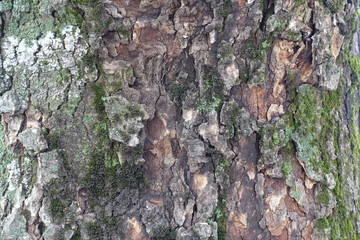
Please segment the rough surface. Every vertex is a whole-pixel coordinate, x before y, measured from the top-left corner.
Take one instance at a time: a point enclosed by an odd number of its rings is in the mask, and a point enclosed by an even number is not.
[[[30,0],[2,0],[0,6],[0,240],[56,239],[127,239],[135,240],[252,239],[360,239],[359,197],[360,175],[359,171],[360,143],[359,109],[360,103],[359,17],[358,3],[353,1],[253,0]]]

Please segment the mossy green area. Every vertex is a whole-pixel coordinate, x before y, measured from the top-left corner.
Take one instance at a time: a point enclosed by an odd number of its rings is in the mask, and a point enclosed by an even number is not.
[[[103,205],[113,202],[123,189],[136,189],[141,190],[145,185],[143,170],[142,165],[137,165],[133,162],[143,155],[142,145],[131,147],[112,141],[109,137],[109,131],[110,121],[107,116],[105,109],[104,97],[108,95],[104,88],[104,84],[97,82],[90,86],[92,97],[92,106],[96,113],[93,115],[86,115],[85,120],[91,129],[96,138],[96,142],[93,143],[92,147],[88,148],[89,154],[85,155],[89,157],[85,161],[87,165],[84,169],[86,172],[85,176],[80,180],[80,184],[89,191],[89,200],[87,203],[90,209],[98,213],[96,223],[86,223],[82,229],[85,229],[91,239],[102,239],[107,233],[118,230],[119,218],[106,216]],[[119,113],[123,117],[130,117],[142,115],[142,111],[133,108],[129,106]],[[120,163],[117,152],[121,152],[125,159],[125,163]],[[96,118],[92,118],[95,114]]]
[[[70,240],[81,240],[81,232],[79,226],[78,228],[73,235]]]
[[[85,225],[85,227],[90,238],[93,239],[103,239],[104,231],[99,224],[90,222]]]
[[[10,163],[11,159],[11,155],[10,151],[7,146],[5,140],[5,134],[6,134],[4,126],[0,123],[0,194],[5,194],[5,191],[8,196],[9,197],[7,197],[10,203],[13,203],[15,199],[14,198],[15,191],[7,191],[9,183],[7,178],[9,174],[7,170],[7,165]]]
[[[214,213],[214,220],[217,224],[217,236],[219,240],[225,240],[227,237],[227,220],[226,205],[227,203],[225,198],[226,194],[226,190],[230,187],[230,177],[231,163],[219,150],[209,148],[206,153],[206,156],[211,158],[214,165],[214,171],[217,184],[219,184],[218,199],[217,206]]]
[[[329,166],[336,163],[336,159],[331,159],[330,152],[327,148],[329,140],[337,150],[338,146],[337,140],[339,135],[338,122],[336,119],[336,113],[341,109],[341,96],[343,91],[341,87],[337,90],[322,93],[314,87],[309,85],[302,85],[295,91],[290,94],[290,100],[292,103],[286,119],[285,131],[286,139],[285,144],[289,144],[289,140],[293,140],[296,144],[296,153],[299,159],[305,163],[305,167],[309,175],[319,178],[316,180],[323,180],[323,173],[329,173]]]
[[[335,209],[334,214],[318,220],[315,227],[322,232],[326,229],[330,230],[329,239],[346,239],[355,240],[360,239],[360,234],[356,232],[356,222],[360,217],[359,212],[353,212],[348,204],[350,198],[352,193],[348,183],[350,175],[345,174],[351,171],[354,177],[360,175],[359,168],[360,146],[360,136],[358,124],[358,115],[360,103],[358,101],[360,86],[358,83],[360,79],[360,69],[359,58],[352,56],[348,56],[346,60],[353,71],[353,78],[350,88],[345,88],[343,78],[337,90],[325,94],[323,102],[322,119],[322,129],[320,137],[320,141],[321,145],[326,146],[327,141],[333,141],[337,158],[333,160],[326,148],[321,148],[322,164],[322,171],[325,173],[332,173],[335,179],[336,185],[334,189],[330,190],[323,184],[317,198],[318,203],[327,205],[329,203],[331,194],[335,197],[337,203]],[[350,117],[349,127],[350,133],[349,139],[351,147],[351,152],[341,148],[339,124],[336,119],[336,114],[341,112],[345,107],[344,102],[348,102]],[[329,139],[329,136],[333,136],[333,139]],[[360,183],[355,183],[358,187]],[[359,200],[356,204],[359,206]]]
[[[186,73],[186,77],[179,77],[179,76],[170,82],[166,89],[170,93],[173,100],[178,106],[182,106],[183,103],[187,95],[187,91],[190,89],[190,85],[195,81],[195,73],[191,72],[187,72],[189,73]]]
[[[221,80],[220,76],[216,69],[210,68],[212,67],[205,66],[203,76],[203,89],[200,100],[198,105],[198,109],[204,113],[209,113],[213,110],[218,110],[219,107],[223,100],[222,89],[223,91],[223,84]]]
[[[231,4],[231,0],[224,0],[223,4],[220,9],[220,14],[226,19],[229,15],[231,12],[232,8]]]
[[[173,84],[169,86],[169,91],[172,95],[174,99],[174,100],[177,104],[181,106],[183,101],[185,100],[187,90],[189,90],[189,86],[185,85],[177,84]]]
[[[285,177],[286,176],[287,176],[292,173],[293,169],[292,165],[290,161],[287,161],[283,162],[283,164],[281,170]]]
[[[272,39],[270,38],[264,38],[261,42],[259,39],[259,42],[254,42],[254,40],[249,40],[245,46],[246,46],[243,51],[244,54],[248,59],[253,60],[258,60],[263,61],[266,57],[267,53],[270,48],[272,44]]]
[[[61,140],[61,136],[66,132],[63,130],[59,130],[61,131],[52,131],[48,134],[46,135],[46,139],[49,145],[49,149],[52,150],[58,149],[60,148]]]
[[[320,190],[317,196],[317,202],[323,204],[328,205],[330,202],[330,198],[329,189],[324,185],[322,185]]]
[[[355,56],[349,55],[348,58],[349,64],[352,69],[355,76],[353,76],[357,79],[360,79],[360,58]]]
[[[297,127],[295,131],[296,133],[295,140],[298,144],[297,145],[297,153],[302,160],[306,161],[310,161],[316,159],[318,152],[318,148],[316,143],[317,133],[316,125],[318,121],[319,117],[319,109],[321,102],[320,94],[318,90],[310,85],[301,85],[298,89],[295,102],[292,106],[294,115],[295,123]]]
[[[359,98],[359,73],[360,69],[358,59],[350,58],[349,64],[354,70],[352,88],[345,88],[346,80],[342,78],[336,91],[321,91],[316,87],[304,84],[299,87],[293,87],[288,96],[290,104],[287,114],[282,117],[285,124],[269,128],[264,128],[260,131],[261,139],[272,142],[264,146],[272,150],[282,149],[286,159],[282,164],[282,173],[287,178],[293,172],[291,162],[295,153],[298,159],[304,162],[304,167],[308,175],[314,177],[320,184],[316,199],[317,203],[323,205],[329,205],[334,197],[337,203],[333,214],[317,221],[316,226],[322,233],[326,229],[330,230],[329,239],[360,239],[360,235],[356,233],[356,220],[360,217],[358,213],[352,211],[348,200],[352,196],[349,188],[347,172],[352,171],[354,176],[359,176],[360,136],[358,122],[360,104],[357,103]],[[341,139],[340,128],[342,123],[339,116],[346,118],[344,111],[346,101],[349,106],[347,110],[351,113],[351,121],[349,125],[350,134],[348,138],[351,145],[351,151],[344,149]],[[336,183],[335,189],[330,190],[326,183],[325,174],[332,174]],[[292,196],[297,199],[301,197],[300,193],[293,191]],[[279,134],[283,131],[284,135]]]
[[[223,41],[220,45],[217,50],[217,55],[218,60],[223,61],[231,61],[231,59],[234,55],[235,54],[235,50],[231,43],[230,43]]]
[[[113,198],[112,194],[116,194],[120,190],[126,188],[135,188],[139,189],[144,185],[143,168],[139,165],[135,165],[131,160],[142,156],[142,146],[140,145],[133,148],[120,144],[112,142],[109,138],[108,128],[110,123],[105,111],[105,106],[103,98],[106,94],[101,83],[96,83],[92,86],[93,94],[94,94],[93,103],[95,109],[97,113],[97,121],[93,123],[94,132],[98,139],[96,146],[92,153],[88,162],[87,175],[84,180],[92,195],[94,200],[101,198]],[[131,106],[128,106],[129,109],[125,108],[122,112],[118,113],[123,117],[130,117],[142,115],[142,111],[135,109]],[[120,151],[128,157],[127,161],[120,165],[116,151]]]
[[[2,170],[10,161],[10,152],[6,144],[5,139],[5,134],[6,134],[4,126],[0,123],[0,160],[1,158],[0,165],[0,169]]]
[[[221,240],[226,240],[227,238],[227,230],[226,225],[227,219],[225,211],[226,207],[226,200],[221,196],[219,196],[218,204],[214,214],[215,218],[216,223],[217,221],[218,227],[218,239]]]
[[[331,12],[332,13],[336,13],[345,8],[344,7],[344,6],[346,2],[345,0],[325,0],[323,1],[325,5]]]
[[[47,33],[52,32],[59,35],[64,27],[70,25],[79,27],[83,33],[89,35],[94,33],[97,34],[107,25],[106,21],[100,21],[100,12],[102,8],[99,1],[91,0],[73,0],[68,3],[64,3],[62,7],[55,11],[48,1],[44,0],[33,0],[29,1],[25,0],[14,1],[6,0],[1,2],[0,7],[0,12],[11,11],[12,15],[5,23],[4,31],[6,35],[16,37],[20,39],[25,39],[29,45],[32,40],[36,40]],[[83,6],[93,11],[88,13],[81,9]]]
[[[93,154],[88,165],[88,172],[85,182],[91,193],[94,198],[105,198],[109,197],[112,198],[114,193],[115,195],[117,191],[127,188],[133,188],[140,189],[144,183],[143,171],[141,166],[138,166],[130,163],[126,163],[120,164],[116,163],[117,159],[108,159],[104,153],[97,152]],[[112,161],[111,163],[107,163],[104,161]]]
[[[332,158],[329,148],[329,142],[333,145],[339,158],[346,156],[340,152],[339,141],[339,123],[336,116],[341,110],[344,101],[343,97],[344,88],[342,82],[336,91],[324,92],[321,97],[313,86],[303,91],[298,92],[293,106],[294,107],[295,131],[294,141],[296,142],[296,149],[299,159],[309,162],[306,166],[316,174],[319,174],[319,180],[324,181],[323,177],[325,173],[332,173],[336,182],[336,186],[331,195],[325,183],[321,183],[322,185],[317,197],[317,202],[321,204],[328,205],[333,194],[337,202],[334,215],[326,218],[326,221],[322,220],[316,225],[323,229],[328,224],[331,230],[330,239],[358,239],[354,230],[355,219],[358,217],[349,210],[345,200],[346,196],[346,180],[339,171],[347,165],[352,165],[356,166],[356,163],[351,163],[350,159],[339,162],[337,158]],[[353,157],[356,154],[356,149],[360,147],[354,147]]]
[[[152,234],[152,238],[150,239],[157,240],[155,239],[168,240],[175,240],[176,238],[176,230],[171,228],[168,228],[161,227],[154,229],[154,230]]]
[[[117,115],[116,114],[115,118],[121,121],[122,120],[127,120],[140,117],[139,118],[143,117],[143,111],[142,111],[140,106],[138,105],[127,105],[122,109],[121,109]]]
[[[241,118],[239,117],[240,113],[240,107],[236,104],[232,104],[231,107],[230,122],[229,120],[226,124],[225,133],[226,138],[230,139],[239,137],[239,130],[242,130],[237,127],[241,124],[240,123]]]
[[[49,208],[50,206],[50,213],[54,220],[55,221],[57,221],[62,222],[67,215],[67,208],[69,207],[72,202],[72,198],[73,198],[71,191],[69,191],[66,187],[66,185],[62,178],[58,178],[60,179],[53,179],[47,184],[45,188],[46,192],[46,196],[48,197],[50,203]]]

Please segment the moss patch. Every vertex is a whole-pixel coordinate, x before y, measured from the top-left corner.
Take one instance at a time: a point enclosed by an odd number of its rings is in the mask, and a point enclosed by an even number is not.
[[[62,179],[53,179],[45,186],[46,192],[46,196],[48,197],[50,204],[50,213],[55,220],[60,222],[64,221],[64,217],[66,217],[67,211],[68,213],[67,209],[70,205],[72,201],[72,196],[71,192],[65,187],[67,186]]]
[[[218,239],[221,240],[226,240],[227,238],[227,226],[226,228],[227,219],[225,210],[226,208],[226,200],[221,196],[219,196],[219,199],[217,207],[214,214],[215,220],[217,222],[218,226]]]
[[[204,113],[209,113],[213,110],[218,110],[218,108],[222,102],[223,100],[222,92],[223,88],[223,84],[221,80],[220,81],[220,76],[218,72],[214,69],[208,66],[207,65],[204,69],[203,78],[203,88],[202,95],[199,102],[198,109]]]

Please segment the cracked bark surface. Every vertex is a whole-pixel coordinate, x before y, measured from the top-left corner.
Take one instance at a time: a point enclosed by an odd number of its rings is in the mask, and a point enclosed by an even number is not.
[[[359,15],[358,2],[352,1],[268,0],[33,0],[2,0],[0,4],[1,47],[0,52],[0,110],[1,116],[0,137],[0,239],[129,239],[133,240],[158,239],[360,239],[359,196],[359,175],[360,139],[359,125],[360,87]]]

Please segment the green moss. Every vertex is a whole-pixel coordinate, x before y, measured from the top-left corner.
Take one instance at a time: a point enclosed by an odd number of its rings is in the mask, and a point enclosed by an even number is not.
[[[85,180],[86,184],[88,187],[93,197],[96,198],[100,197],[101,195],[105,193],[104,189],[105,189],[106,172],[105,163],[105,154],[101,152],[96,152],[94,153],[93,153],[90,160],[88,164],[87,176]]]
[[[283,176],[287,176],[292,173],[293,167],[292,168],[292,163],[288,161],[284,162],[283,161],[282,169],[281,167],[282,173],[285,175]]]
[[[277,15],[272,15],[272,17],[268,20],[266,24],[271,24],[271,28],[274,31],[270,32],[271,39],[279,36],[283,34],[288,24],[288,19],[285,18]],[[270,29],[266,29],[269,30],[271,30]]]
[[[73,115],[78,107],[78,105],[81,100],[81,98],[79,97],[73,97],[69,99],[68,100],[61,108],[61,110],[65,113],[70,117],[73,116]]]
[[[257,44],[253,42],[248,42],[246,45],[245,49],[243,50],[244,54],[248,59],[253,60],[259,60],[263,61],[265,58],[268,50],[271,45],[272,44],[268,41],[270,40],[264,40],[261,44]],[[263,44],[264,42],[264,46],[263,48]]]
[[[354,228],[356,221],[359,217],[359,215],[351,211],[347,205],[348,191],[346,176],[342,176],[341,169],[345,169],[351,166],[356,173],[357,170],[357,164],[345,156],[350,153],[345,153],[339,146],[340,143],[339,138],[340,135],[339,124],[336,119],[336,114],[344,108],[343,104],[344,89],[344,84],[345,80],[341,79],[340,84],[337,90],[325,93],[323,98],[322,119],[322,129],[319,141],[323,147],[321,148],[322,166],[323,172],[331,172],[335,178],[336,185],[332,193],[330,191],[324,184],[317,196],[317,201],[328,206],[332,194],[336,199],[337,203],[333,215],[318,221],[317,226],[321,229],[330,229],[330,239],[359,239],[359,235],[355,233]],[[353,123],[349,126],[351,130],[350,141],[352,145],[352,151],[351,155],[353,159],[358,159],[360,151],[360,136],[357,128]],[[338,157],[347,160],[339,162],[337,159],[332,159],[326,147],[329,140],[329,136],[333,136],[333,143]],[[358,86],[356,82],[348,92],[348,96],[354,99],[357,99],[356,93]],[[354,117],[357,114],[358,108],[357,104],[351,104],[351,119],[357,121]],[[353,63],[352,67],[356,67],[356,63]],[[355,77],[358,77],[355,72]]]
[[[100,114],[104,114],[105,110],[105,105],[103,99],[104,96],[105,98],[105,91],[101,83],[96,83],[91,87],[94,93],[93,104],[95,108],[95,109],[99,114],[100,117]]]
[[[322,204],[329,205],[330,201],[330,199],[329,190],[326,188],[327,187],[323,185],[321,188],[321,192],[320,190],[317,196],[317,202],[321,203]]]
[[[175,101],[181,105],[182,103],[185,99],[187,90],[189,90],[189,86],[187,85],[175,84],[173,84],[169,86],[169,91],[172,95]]]
[[[95,134],[98,138],[98,142],[96,143],[96,147],[91,154],[89,161],[88,160],[87,174],[84,181],[90,190],[93,200],[95,201],[100,198],[108,198],[119,190],[126,188],[140,188],[144,183],[142,167],[130,163],[132,158],[135,158],[142,154],[142,146],[140,145],[134,148],[126,147],[123,145],[110,144],[109,133],[108,128],[109,124],[109,120],[106,116],[103,98],[105,95],[105,91],[100,83],[97,83],[92,86],[94,97],[93,104],[98,114],[97,121],[91,120]],[[123,119],[140,117],[144,115],[139,106],[127,105],[119,114],[119,118]],[[116,151],[119,150],[127,155],[129,161],[121,165],[118,161]],[[128,134],[123,132],[124,136],[129,138]]]
[[[118,130],[118,134],[120,135],[124,142],[128,143],[131,139],[131,137],[127,132],[120,130]]]
[[[357,122],[356,118],[359,107],[355,103],[357,98],[358,80],[360,73],[360,69],[358,59],[354,58],[348,61],[354,72],[352,87],[347,94],[344,92],[345,80],[341,79],[338,89],[334,91],[324,91],[320,93],[316,88],[310,86],[300,87],[298,91],[294,91],[295,84],[289,94],[289,99],[292,103],[287,114],[289,117],[285,129],[289,128],[289,137],[297,142],[296,149],[298,157],[309,161],[310,167],[318,173],[332,173],[335,178],[336,184],[335,189],[331,192],[324,184],[317,195],[317,202],[328,206],[334,196],[337,202],[333,215],[317,220],[316,227],[320,230],[330,229],[330,234],[329,239],[359,239],[359,235],[354,230],[356,221],[360,216],[356,213],[352,213],[347,204],[348,192],[347,181],[346,177],[342,176],[341,169],[352,168],[356,175],[358,173],[356,161],[360,155],[360,134],[356,124],[350,124],[350,130],[351,134],[350,138],[352,153],[345,153],[340,147],[340,134],[338,118],[338,113],[344,109],[344,96],[352,96],[350,112],[352,121]],[[334,159],[329,150],[329,142],[333,143],[338,159]],[[301,199],[301,194],[295,191],[290,194],[296,199]],[[289,151],[291,156],[291,146],[290,142],[285,147],[285,153]],[[294,84],[295,76],[289,75],[290,84]],[[285,165],[289,163],[283,162],[282,171],[287,173]],[[355,159],[355,161],[348,158],[349,154]]]
[[[234,49],[230,43],[226,42],[223,41],[220,45],[217,51],[217,58],[222,61],[230,61],[232,56],[234,56],[235,49],[234,51]]]
[[[315,227],[319,230],[321,231],[329,228],[330,226],[329,222],[327,218],[321,218],[323,219],[318,219],[316,222]]]
[[[73,235],[70,240],[81,240],[81,232],[79,226]]]
[[[143,170],[141,166],[136,165],[127,162],[121,165],[119,163],[116,156],[111,157],[106,155],[105,153],[95,152],[91,157],[88,166],[88,171],[86,179],[84,181],[90,190],[92,197],[96,199],[100,197],[109,197],[109,195],[115,194],[118,190],[125,189],[125,188],[140,189],[144,184]]]
[[[50,205],[51,205],[50,210],[51,215],[57,218],[61,219],[65,216],[65,212],[66,206],[64,202],[63,202],[59,199],[56,198],[51,200]]]
[[[175,229],[160,227],[155,229],[154,229],[152,234],[152,238],[150,239],[154,239],[171,240],[175,240],[176,238],[176,231]]]
[[[143,148],[141,144],[140,144],[135,147],[130,147],[124,144],[121,144],[116,147],[116,150],[121,152],[128,161],[129,162],[133,162],[137,160],[143,156]]]
[[[315,180],[322,180],[321,169],[322,163],[320,155],[320,148],[326,146],[324,142],[319,142],[319,137],[323,121],[319,121],[322,116],[321,114],[322,100],[320,92],[314,87],[309,85],[301,85],[298,89],[294,102],[291,106],[295,123],[295,131],[292,137],[296,144],[296,154],[299,159],[304,162],[306,170]]]
[[[86,54],[82,57],[82,61],[84,64],[84,65],[89,67],[100,66],[102,61],[102,59],[96,54],[92,54],[88,53]]]
[[[296,191],[291,191],[290,195],[296,199],[296,200],[300,200],[302,198],[302,194],[300,192]]]
[[[47,141],[49,145],[49,149],[52,150],[58,149],[60,147],[61,141],[61,137],[64,133],[64,131],[62,130],[58,131],[51,131],[46,137]]]
[[[217,110],[223,100],[222,92],[223,88],[223,84],[221,80],[220,81],[220,76],[216,69],[211,68],[213,67],[206,66],[204,70],[203,81],[203,88],[202,95],[201,97],[198,105],[198,109],[204,113],[209,113],[214,110]]]
[[[8,1],[4,1],[0,2],[0,11],[12,11],[12,17],[5,24],[5,28],[4,30],[7,35],[26,40],[27,44],[31,45],[33,40],[35,40],[49,32],[53,32],[57,35],[61,35],[61,32],[64,27],[70,25],[79,27],[82,31],[83,34],[88,36],[94,33],[98,34],[104,30],[110,22],[101,20],[101,16],[102,6],[100,2],[96,0],[73,0],[63,4],[58,10],[50,9],[49,1],[17,1],[15,5]],[[81,9],[86,9],[92,13],[86,12]]]
[[[12,9],[13,5],[11,1],[9,0],[3,0],[5,1],[1,1],[0,4],[0,12],[4,12],[9,11]]]
[[[273,143],[277,145],[278,144],[280,144],[281,140],[279,136],[279,133],[278,132],[274,132],[272,136],[272,139]]]
[[[360,79],[360,58],[355,56],[350,55],[349,54],[348,59],[350,66],[352,69],[356,78],[356,79]]]
[[[100,225],[96,223],[86,223],[85,227],[88,234],[90,238],[90,239],[99,240],[103,239],[104,237],[104,232]]]
[[[342,9],[344,8],[345,2],[344,0],[324,0],[324,4],[329,8],[332,13],[336,13]]]
[[[264,50],[268,50],[269,48],[272,44],[269,40],[264,40],[261,44],[262,49]]]
[[[305,2],[305,0],[296,0],[295,3],[296,1],[296,5],[299,5],[297,6],[304,4]]]
[[[121,152],[125,153],[128,158],[129,162],[142,154],[142,146],[140,145],[134,148],[128,147],[124,145],[117,146],[119,145],[110,144],[109,133],[108,129],[109,123],[105,113],[105,109],[102,97],[105,93],[103,89],[100,85],[97,84],[92,87],[95,94],[94,98],[95,108],[98,112],[98,121],[93,122],[93,127],[95,135],[98,137],[96,148],[91,155],[88,165],[88,172],[84,182],[88,185],[93,197],[93,198],[106,197],[111,193],[117,192],[117,190],[125,188],[139,188],[144,182],[142,168],[126,162],[126,163],[120,166],[117,156],[116,151],[120,150]],[[137,107],[129,106],[126,109],[126,116],[131,117],[142,115],[142,112]],[[128,135],[127,133],[123,133],[124,135]],[[103,189],[109,189],[106,191]]]
[[[117,28],[117,32],[122,35],[127,37],[128,35],[129,37],[132,33],[131,29],[128,28],[122,24],[123,25],[121,25]]]
[[[241,115],[241,111],[240,107],[236,104],[232,104],[231,107],[230,112],[231,110],[230,117],[230,121],[226,122],[225,135],[228,139],[236,138],[240,137],[238,135],[242,133],[244,133],[242,128],[240,127],[242,118]]]
[[[210,96],[212,97],[208,97],[205,99],[200,100],[198,107],[199,110],[204,113],[209,113],[213,110],[216,110],[222,101],[222,98],[220,97],[214,96]]]
[[[96,0],[71,0],[71,2],[79,5],[83,5],[95,3],[98,1]]]
[[[232,11],[231,0],[224,0],[223,4],[220,9],[220,14],[226,19],[231,12]]]
[[[65,217],[67,212],[67,208],[71,203],[71,192],[65,187],[67,186],[62,179],[52,179],[45,187],[46,191],[46,195],[48,198],[50,203],[49,208],[50,206],[50,212],[51,216],[56,220],[54,221],[63,221],[64,217]]]
[[[129,163],[125,163],[120,166],[118,176],[117,174],[118,180],[117,185],[121,188],[128,188],[137,189],[141,188],[144,184],[145,183],[144,179],[143,168],[140,166]]]
[[[227,219],[225,211],[226,207],[226,200],[221,196],[219,196],[218,206],[217,207],[214,214],[215,218],[216,223],[217,221],[218,227],[218,239],[221,240],[226,240],[227,238],[227,226],[226,228]]]
[[[10,164],[10,151],[7,146],[5,141],[5,137],[6,133],[4,126],[0,123],[0,160],[1,158],[0,165],[1,167],[5,167],[9,162]]]
[[[126,119],[130,119],[139,117],[143,117],[143,112],[140,106],[138,105],[128,105],[121,111],[120,115]]]

